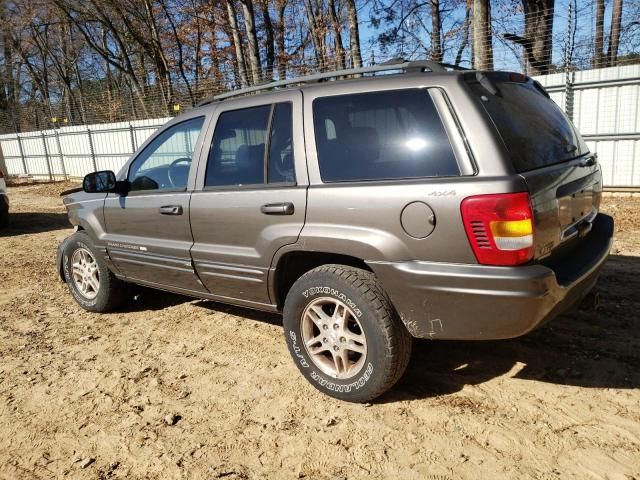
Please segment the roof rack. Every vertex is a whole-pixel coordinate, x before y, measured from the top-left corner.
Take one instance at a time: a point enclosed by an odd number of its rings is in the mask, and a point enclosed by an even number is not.
[[[357,75],[387,71],[401,70],[407,73],[426,72],[445,72],[447,68],[458,70],[466,70],[456,66],[427,60],[419,61],[405,61],[401,59],[393,59],[378,65],[319,73],[295,78],[269,82],[262,84],[213,96],[199,103],[198,106],[206,105],[214,102],[233,97],[240,96],[260,91],[274,89],[290,85],[296,85],[315,82],[319,82],[337,77]]]

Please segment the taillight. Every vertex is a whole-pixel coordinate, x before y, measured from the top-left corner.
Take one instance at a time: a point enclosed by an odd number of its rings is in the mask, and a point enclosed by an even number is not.
[[[2,170],[0,168],[0,179],[4,178],[4,174]]]
[[[507,193],[498,194],[479,195],[465,198],[461,205],[461,213],[468,238],[478,262],[487,265],[517,265],[525,263],[531,260],[534,254],[533,241],[533,217],[528,193]]]

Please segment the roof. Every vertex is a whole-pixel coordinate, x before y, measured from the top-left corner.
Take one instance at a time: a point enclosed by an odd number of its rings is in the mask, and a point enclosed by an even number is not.
[[[199,107],[227,99],[273,90],[278,90],[284,88],[300,87],[306,85],[323,82],[333,79],[348,79],[348,81],[356,81],[366,74],[373,74],[385,72],[416,73],[430,72],[437,73],[447,72],[447,68],[454,70],[467,70],[463,68],[431,61],[403,61],[396,59],[382,64],[366,67],[347,69],[320,73],[289,79],[269,82],[259,85],[254,86],[217,95],[205,100],[198,105]]]

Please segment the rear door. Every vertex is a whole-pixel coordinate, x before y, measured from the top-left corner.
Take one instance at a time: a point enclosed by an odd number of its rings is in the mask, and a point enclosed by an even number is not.
[[[296,91],[260,96],[261,103],[249,98],[221,103],[214,114],[215,128],[211,137],[204,140],[209,150],[207,161],[200,162],[196,187],[191,199],[190,214],[194,243],[191,253],[195,267],[203,283],[211,293],[220,297],[233,298],[256,304],[272,304],[267,287],[269,268],[276,251],[284,245],[295,243],[304,223],[306,205],[307,175],[303,141],[301,93]]]
[[[510,156],[515,171],[524,178],[530,192],[535,224],[536,259],[546,257],[563,244],[567,244],[589,233],[591,222],[597,214],[602,193],[602,177],[599,165],[572,123],[563,112],[549,97],[541,86],[531,79],[520,74],[500,72],[466,74],[466,79],[474,93],[483,106],[499,133]]]
[[[195,181],[195,164],[192,160],[197,158],[202,146],[201,133],[205,126],[206,115],[190,114],[191,117],[165,127],[140,151],[130,165],[126,174],[131,187],[128,195],[109,194],[105,201],[104,213],[107,236],[107,249],[110,257],[120,272],[130,279],[150,283],[155,285],[176,287],[191,291],[206,291],[198,279],[191,262],[190,251],[193,242],[189,220],[190,185]]]

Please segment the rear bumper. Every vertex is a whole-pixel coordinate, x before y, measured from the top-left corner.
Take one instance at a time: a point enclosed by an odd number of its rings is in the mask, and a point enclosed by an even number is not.
[[[369,264],[381,281],[410,333],[418,338],[481,340],[513,338],[527,333],[576,304],[595,286],[599,273],[613,243],[613,218],[600,213],[594,221],[592,231],[572,252],[553,264],[538,264],[516,267],[496,267],[480,265],[452,264],[413,261],[409,262],[370,262]]]

